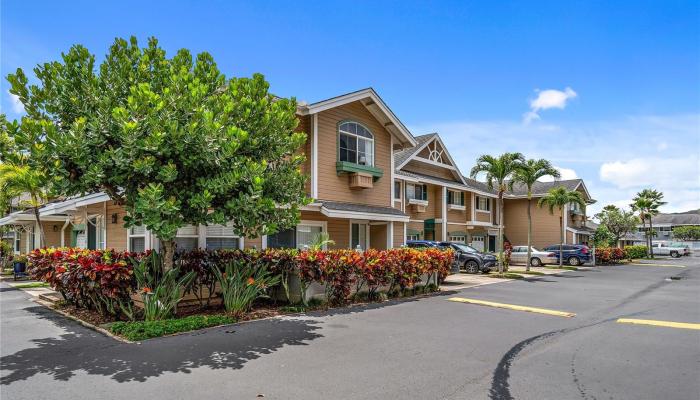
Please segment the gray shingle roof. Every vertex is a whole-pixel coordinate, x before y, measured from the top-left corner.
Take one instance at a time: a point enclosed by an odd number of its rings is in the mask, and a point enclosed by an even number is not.
[[[573,190],[583,181],[580,179],[573,179],[571,180],[563,180],[548,182],[543,182],[537,181],[533,186],[532,190],[533,196],[544,195],[551,189],[562,186],[569,190]],[[507,195],[519,196],[523,196],[527,195],[527,187],[523,184],[519,184],[517,183],[513,185],[513,190],[508,192]]]
[[[418,151],[422,146],[424,144],[438,134],[436,133],[427,134],[414,137],[417,142],[416,146],[406,149],[394,153],[395,165],[399,166]]]
[[[455,185],[462,185],[461,181],[456,180],[452,180],[439,177],[434,177],[434,176],[417,173],[408,171],[400,170],[396,170],[395,173],[396,175],[410,177],[416,179],[428,179],[441,182],[448,184]]]
[[[652,224],[684,225],[700,225],[700,214],[688,213],[686,214],[660,214],[656,216],[652,217]]]
[[[408,216],[400,210],[390,207],[372,206],[359,204],[339,202],[321,200],[322,206],[323,207],[330,210],[356,212],[374,214],[392,215],[401,216]]]

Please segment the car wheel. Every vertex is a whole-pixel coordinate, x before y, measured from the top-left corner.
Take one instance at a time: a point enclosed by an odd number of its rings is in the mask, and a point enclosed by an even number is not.
[[[479,272],[479,266],[477,262],[472,260],[465,262],[465,268],[466,272],[471,274],[475,274]]]
[[[535,257],[534,256],[531,260],[531,263],[530,263],[532,267],[540,267],[542,264],[541,260],[539,258]]]
[[[673,251],[670,253],[671,257],[675,258],[679,258],[680,256],[678,252],[677,251]]]
[[[581,264],[581,262],[579,258],[577,257],[570,257],[568,260],[569,265],[573,266],[577,266]]]

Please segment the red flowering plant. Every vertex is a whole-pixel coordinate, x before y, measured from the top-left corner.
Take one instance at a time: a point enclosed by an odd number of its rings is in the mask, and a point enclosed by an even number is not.
[[[595,254],[596,262],[602,264],[617,264],[621,262],[625,257],[625,253],[623,249],[615,247],[616,248],[606,247],[596,247]]]
[[[369,249],[364,254],[364,261],[360,266],[357,272],[358,276],[358,282],[367,285],[368,297],[371,301],[377,298],[377,292],[380,287],[389,285],[392,281],[394,272],[392,266],[389,262],[388,252]],[[357,284],[356,292],[360,291],[362,287]]]
[[[272,274],[280,277],[279,282],[284,292],[286,301],[291,302],[289,290],[290,277],[296,273],[296,256],[298,252],[296,249],[267,249],[257,253],[257,255],[259,264],[265,266]]]
[[[308,287],[314,282],[322,282],[322,270],[321,266],[324,262],[326,257],[325,251],[321,250],[303,250],[298,253],[295,258],[297,265],[297,272],[300,283],[300,293],[302,304],[306,306],[307,305],[307,295]]]
[[[320,265],[322,281],[325,285],[326,297],[330,304],[344,304],[348,299],[352,290],[352,286],[355,282],[357,278],[356,272],[361,270],[361,266],[364,261],[363,253],[353,250],[333,250],[326,253],[324,258]]]
[[[455,256],[454,251],[451,249],[428,248],[424,250],[426,258],[426,268],[424,272],[428,275],[427,281],[430,282],[437,276],[437,284],[441,283],[449,275]]]

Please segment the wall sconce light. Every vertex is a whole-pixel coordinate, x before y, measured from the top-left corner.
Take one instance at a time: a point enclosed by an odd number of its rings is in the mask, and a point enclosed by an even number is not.
[[[53,232],[57,232],[58,230],[58,225],[53,225]]]
[[[112,224],[117,224],[118,222],[118,215],[119,214],[116,213],[112,214],[111,219]]]

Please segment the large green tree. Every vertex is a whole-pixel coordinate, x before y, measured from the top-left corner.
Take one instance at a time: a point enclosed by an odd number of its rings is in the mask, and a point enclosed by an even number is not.
[[[700,240],[700,226],[677,226],[673,228],[673,238],[680,240]]]
[[[667,203],[662,200],[664,196],[663,193],[652,189],[644,189],[638,193],[632,200],[631,206],[632,210],[638,212],[640,218],[643,222],[648,221],[649,229],[645,229],[648,252],[651,258],[654,258],[652,243],[654,232],[651,218],[659,214],[659,207]],[[642,225],[646,228],[646,224]]]
[[[560,214],[559,218],[560,226],[559,262],[559,266],[563,267],[563,247],[565,231],[563,223],[565,209],[568,204],[576,204],[583,208],[586,205],[584,199],[581,193],[575,190],[569,190],[562,186],[548,190],[550,191],[538,201],[538,207],[547,207],[550,213],[554,215],[554,210],[558,209]]]
[[[626,235],[626,234],[635,230],[640,221],[638,217],[631,211],[623,210],[614,205],[606,206],[598,213],[594,216],[599,220],[601,226],[603,226],[612,234],[614,246],[619,246],[620,239]]]
[[[503,196],[508,189],[512,189],[513,183],[512,179],[514,174],[525,160],[521,153],[505,153],[497,157],[487,155],[483,155],[478,158],[476,164],[471,170],[471,177],[476,178],[480,173],[485,173],[486,182],[489,188],[497,191],[498,223],[498,227],[497,250],[499,254],[499,273],[503,273],[503,224],[504,220],[503,201]]]
[[[532,219],[531,215],[532,195],[532,186],[541,178],[548,176],[555,178],[560,178],[560,173],[548,160],[542,159],[537,160],[533,159],[529,159],[521,163],[513,175],[513,181],[524,185],[527,190],[527,209],[528,225],[527,248],[527,259],[526,270],[529,272],[531,265]]]
[[[230,224],[237,234],[254,237],[294,225],[298,222],[300,206],[307,202],[304,189],[305,176],[299,171],[304,156],[296,154],[306,135],[297,131],[296,100],[273,97],[264,76],[256,74],[249,78],[226,78],[209,53],[200,53],[194,58],[188,50],[182,49],[169,59],[154,37],[141,49],[133,36],[129,41],[117,38],[98,67],[94,55],[81,45],[75,45],[59,60],[37,66],[34,71],[39,84],[30,86],[22,69],[8,76],[12,93],[18,96],[27,112],[20,122],[7,123],[3,128],[39,160],[52,168],[58,194],[72,195],[103,191],[126,208],[125,226],[143,225],[159,238],[166,266],[171,266],[177,229],[188,224]]]

